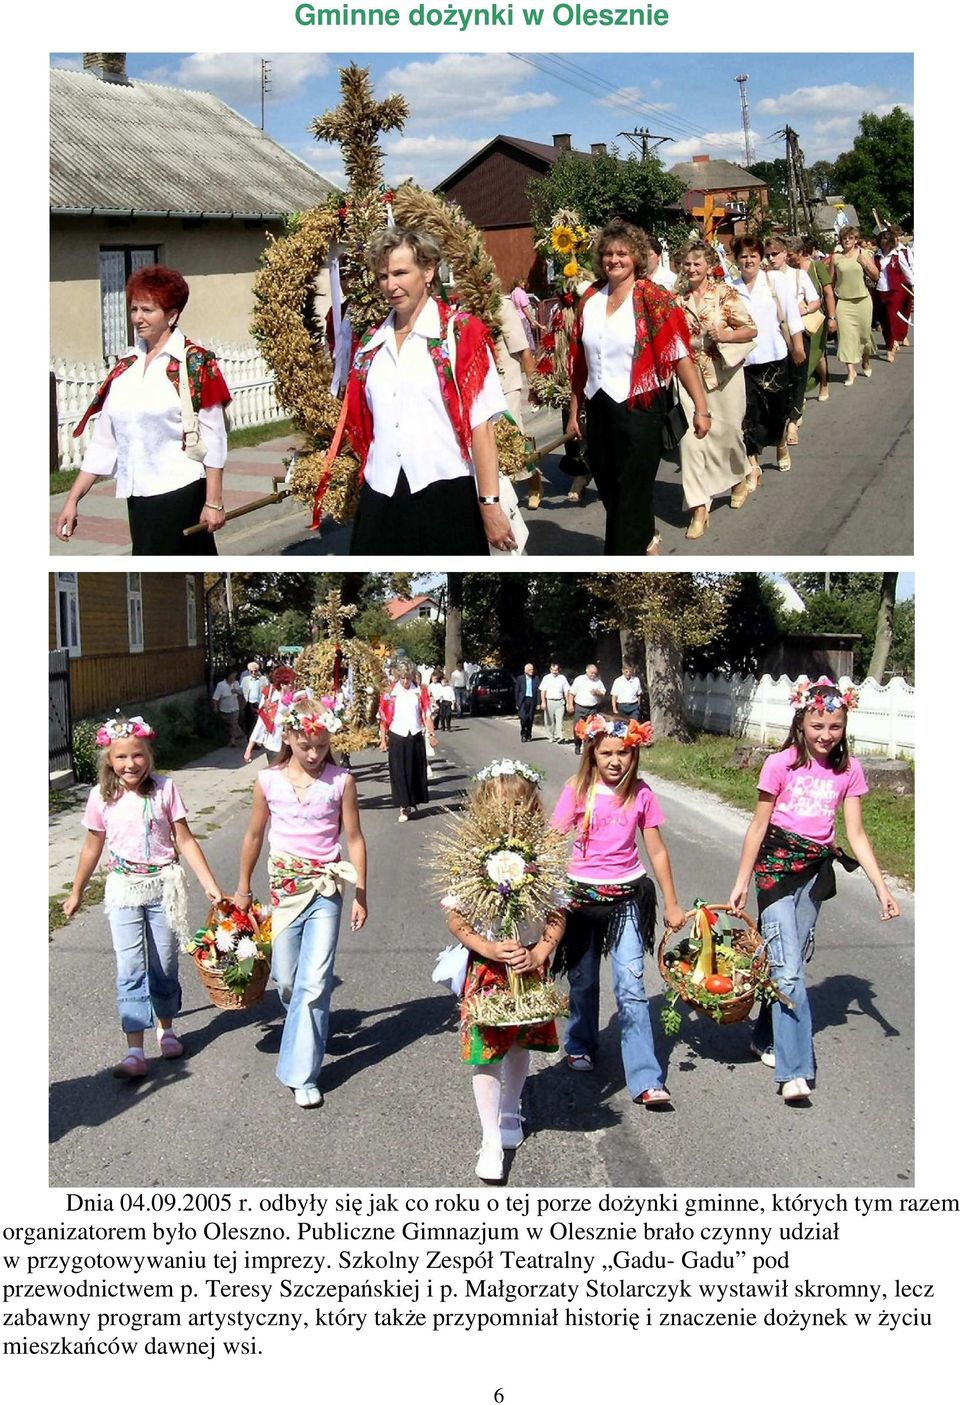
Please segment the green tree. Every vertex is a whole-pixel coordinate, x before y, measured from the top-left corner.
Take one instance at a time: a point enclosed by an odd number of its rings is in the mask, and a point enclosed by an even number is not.
[[[533,179],[528,186],[533,222],[538,237],[544,237],[556,210],[573,207],[586,225],[602,226],[617,214],[647,229],[662,221],[664,209],[681,198],[685,190],[684,182],[667,173],[657,158],[621,157],[615,146],[607,153],[589,157],[572,153],[562,155],[546,176]]]
[[[895,573],[847,572],[788,573],[787,578],[804,600],[806,612],[788,617],[786,632],[791,634],[812,632],[849,633],[861,636],[854,646],[854,676],[861,680],[869,674],[879,680],[900,674],[912,683],[914,676],[914,604],[913,600],[895,602]],[[880,624],[889,632],[888,654],[884,662],[874,651]]]
[[[835,193],[836,181],[835,164],[825,160],[817,160],[806,169],[808,188],[812,196],[819,201],[824,201],[830,195]]]
[[[287,609],[252,626],[248,632],[254,655],[267,657],[278,654],[283,647],[297,645],[304,648],[311,640],[309,615],[301,610]]]
[[[628,630],[644,639],[651,719],[656,735],[682,741],[692,740],[683,712],[683,665],[685,649],[705,646],[718,637],[725,625],[736,581],[729,573],[646,573],[614,573],[590,577],[587,583],[597,599],[602,622],[615,630]]]
[[[846,200],[856,206],[862,223],[868,228],[872,219],[870,211],[874,209],[883,217],[912,227],[914,196],[914,119],[900,107],[881,117],[870,112],[862,115],[852,150],[838,156],[835,165],[836,180]]]
[[[780,222],[786,219],[789,207],[788,198],[788,170],[785,158],[778,158],[771,161],[759,161],[746,168],[748,172],[764,180],[768,188],[768,218],[774,222]]]
[[[734,576],[727,602],[728,607],[720,628],[706,643],[692,646],[685,652],[685,665],[697,673],[721,673],[728,677],[736,674],[761,676],[768,651],[785,633],[779,596],[772,582],[758,572],[740,572]]]

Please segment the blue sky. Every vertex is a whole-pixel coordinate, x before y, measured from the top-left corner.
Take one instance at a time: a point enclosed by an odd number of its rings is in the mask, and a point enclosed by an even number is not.
[[[783,155],[783,143],[772,136],[787,123],[798,132],[807,161],[833,158],[852,144],[862,112],[886,113],[896,104],[913,111],[913,62],[911,54],[528,54],[128,54],[130,77],[213,92],[259,126],[260,117],[259,77],[261,56],[271,60],[272,90],[266,101],[267,133],[336,184],[344,184],[338,150],[311,138],[309,121],[339,102],[338,68],[351,60],[370,68],[377,98],[400,91],[412,109],[404,131],[383,137],[387,178],[392,184],[408,177],[431,189],[498,133],[549,143],[554,133],[570,132],[575,147],[588,150],[592,142],[618,143],[625,154],[633,148],[618,133],[640,127],[674,138],[659,149],[666,166],[700,153],[742,162],[743,142],[737,74],[747,72],[752,134],[758,160]],[[79,54],[54,54],[54,66],[80,67]]]

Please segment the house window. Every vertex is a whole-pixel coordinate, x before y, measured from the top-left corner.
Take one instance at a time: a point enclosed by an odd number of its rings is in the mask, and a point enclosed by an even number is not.
[[[427,604],[428,605],[421,605],[418,609],[418,617],[421,618],[430,619],[431,615],[431,606]]]
[[[74,572],[56,572],[56,617],[57,643],[59,648],[67,650],[71,658],[80,657],[81,650],[78,587],[78,575]]]
[[[125,292],[126,282],[132,272],[141,267],[159,262],[158,246],[101,248],[99,257],[103,352],[105,358],[118,357],[131,343],[131,338]]]
[[[144,647],[143,632],[143,615],[142,578],[140,573],[127,573],[128,648],[131,653],[141,653]]]
[[[185,579],[186,591],[187,625],[187,645],[194,648],[197,644],[197,613],[196,582],[194,577],[188,575]]]

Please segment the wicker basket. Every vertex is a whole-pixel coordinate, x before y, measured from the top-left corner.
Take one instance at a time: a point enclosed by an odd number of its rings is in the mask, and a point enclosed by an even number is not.
[[[737,1023],[747,1018],[756,1000],[756,986],[768,977],[769,966],[757,927],[748,914],[742,912],[737,919],[744,924],[741,930],[736,930],[728,944],[743,955],[752,956],[751,975],[754,982],[746,992],[725,997],[714,997],[708,1009],[697,999],[696,988],[685,982],[678,981],[664,961],[664,956],[670,944],[678,938],[681,929],[669,929],[665,931],[657,951],[658,966],[665,983],[671,991],[675,991],[684,1002],[702,1010],[718,1023],[725,1024]],[[733,909],[727,904],[712,904],[705,904],[711,911],[732,913]],[[694,918],[698,909],[694,908],[685,913],[684,926]]]
[[[258,1003],[263,997],[270,972],[270,962],[266,959],[255,961],[250,980],[242,992],[232,990],[226,985],[218,972],[203,965],[197,953],[193,953],[194,961],[201,980],[213,1004],[222,1009],[246,1009]]]

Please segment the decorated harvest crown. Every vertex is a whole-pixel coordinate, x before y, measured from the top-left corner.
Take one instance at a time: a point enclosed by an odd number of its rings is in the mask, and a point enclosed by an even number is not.
[[[118,714],[114,717],[108,719],[101,724],[96,734],[96,746],[103,748],[109,747],[112,743],[132,737],[148,740],[153,739],[156,735],[155,729],[141,717],[125,718]]]
[[[653,729],[650,723],[639,723],[636,719],[606,718],[598,714],[593,714],[575,724],[575,734],[582,741],[595,741],[607,734],[623,742],[628,748],[636,748],[642,745],[649,745],[653,738]]]
[[[506,776],[517,775],[538,787],[542,784],[544,773],[538,768],[530,766],[521,761],[507,758],[503,758],[490,763],[475,775],[473,779],[479,783]]]
[[[586,228],[582,223],[577,212],[572,209],[561,209],[553,216],[548,232],[538,243],[538,247],[547,259],[559,262],[560,277],[556,281],[575,286],[575,280],[583,275],[582,259],[591,248],[595,232]]]
[[[342,723],[335,710],[336,700],[332,697],[319,698],[315,707],[305,706],[315,702],[312,692],[307,688],[281,699],[277,717],[277,724],[288,731],[300,733],[307,738],[316,738],[324,732],[332,734],[340,730]]]
[[[800,676],[790,696],[791,706],[797,711],[813,710],[830,713],[842,708],[852,712],[858,705],[859,699],[859,690],[852,685],[842,692],[834,681],[823,675],[816,682],[812,682],[805,676]]]

